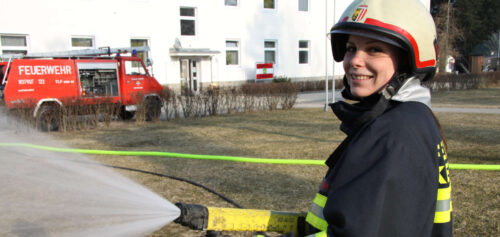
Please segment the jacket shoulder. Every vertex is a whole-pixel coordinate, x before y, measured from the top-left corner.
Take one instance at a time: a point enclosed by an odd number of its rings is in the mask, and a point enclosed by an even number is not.
[[[377,127],[384,128],[384,130],[393,135],[398,135],[403,136],[420,134],[424,135],[427,133],[435,135],[439,134],[436,121],[433,116],[431,110],[424,104],[417,102],[404,102],[398,104],[374,120],[372,126]]]

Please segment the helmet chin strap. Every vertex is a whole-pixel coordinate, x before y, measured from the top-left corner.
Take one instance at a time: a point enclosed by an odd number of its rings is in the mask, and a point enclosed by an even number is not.
[[[407,79],[411,77],[409,74],[405,73],[395,72],[395,73],[390,80],[386,86],[382,89],[380,93],[388,100],[392,98],[399,90],[405,82]]]
[[[404,73],[396,72],[394,74],[387,84],[381,91],[373,93],[378,93],[382,95],[388,100],[389,100],[396,94],[407,79],[411,77],[408,73]],[[341,93],[344,98],[347,99],[357,101],[361,101],[364,99],[363,98],[355,96],[352,94],[348,82],[346,75],[345,74],[343,80],[344,88]]]

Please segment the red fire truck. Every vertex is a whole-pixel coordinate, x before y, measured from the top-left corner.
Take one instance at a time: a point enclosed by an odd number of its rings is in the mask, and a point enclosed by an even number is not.
[[[149,47],[135,47],[131,48],[119,48],[115,49],[107,48],[35,54],[30,54],[0,62],[0,94],[3,98],[6,107],[10,109],[33,109],[33,116],[39,129],[46,131],[53,131],[58,129],[63,118],[59,116],[67,107],[74,106],[96,105],[101,103],[111,104],[120,106],[119,116],[123,119],[131,119],[141,105],[144,110],[146,120],[152,120],[160,117],[162,102],[161,98],[162,86],[149,73],[141,58],[136,56],[136,52],[147,51]],[[133,56],[120,56],[131,52]]]

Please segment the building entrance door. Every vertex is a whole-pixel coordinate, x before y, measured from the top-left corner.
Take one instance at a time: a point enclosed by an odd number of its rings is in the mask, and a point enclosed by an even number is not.
[[[180,59],[180,64],[181,86],[181,94],[184,95],[196,94],[199,92],[200,70],[200,59]]]

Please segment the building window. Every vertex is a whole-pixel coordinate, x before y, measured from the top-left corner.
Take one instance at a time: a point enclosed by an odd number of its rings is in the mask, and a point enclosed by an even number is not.
[[[238,4],[238,0],[225,0],[225,5],[228,6],[237,6]]]
[[[307,0],[298,0],[298,5],[299,11],[305,11],[307,12],[309,7],[309,5],[308,7],[309,1]]]
[[[309,41],[304,40],[300,40],[302,41],[299,41],[299,64],[308,64],[309,62],[309,49],[310,51]]]
[[[195,28],[196,23],[195,12],[195,8],[185,7],[181,7],[180,10],[180,19],[181,35],[190,36],[194,36],[196,31],[196,26]]]
[[[131,47],[137,47],[148,46],[149,44],[147,39],[131,39]],[[149,57],[147,50],[142,52],[137,52],[137,56],[146,64]],[[140,63],[136,61],[132,61],[132,67],[138,68],[142,68],[142,64],[141,66]]]
[[[274,64],[276,64],[276,53],[277,45],[276,41],[264,41],[264,46],[265,50],[264,51],[265,57],[265,61],[266,63],[271,62]]]
[[[239,63],[239,43],[238,41],[230,40],[228,41],[226,41],[226,65],[238,65]]]
[[[0,35],[0,51],[2,55],[6,55],[21,54],[26,55],[28,51],[27,48],[27,36],[23,35]]]
[[[73,48],[81,49],[82,48],[93,48],[94,46],[94,38],[89,36],[80,37],[80,36],[78,37],[72,37],[71,40],[71,44]]]
[[[264,0],[264,8],[271,9],[275,9],[275,0]]]

